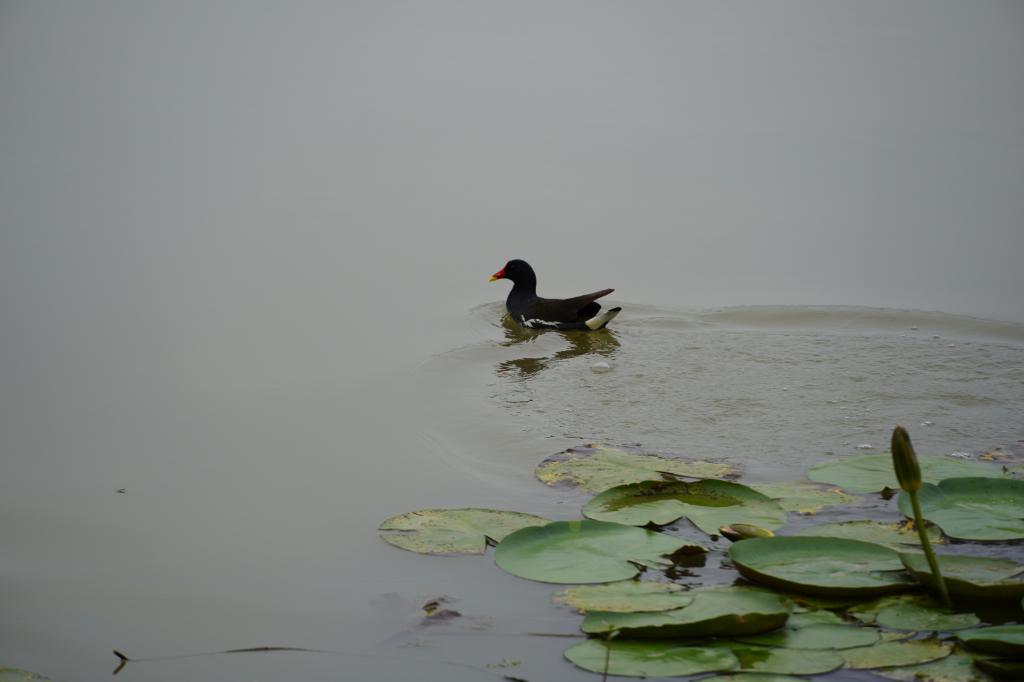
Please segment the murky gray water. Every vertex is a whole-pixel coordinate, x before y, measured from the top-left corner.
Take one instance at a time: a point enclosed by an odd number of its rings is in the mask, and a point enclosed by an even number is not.
[[[1024,140],[1024,15],[1015,3],[744,3],[174,3],[97,2],[0,2],[0,664],[35,670],[58,680],[108,680],[116,648],[134,658],[118,680],[362,679],[367,680],[592,679],[561,660],[566,639],[525,637],[524,632],[576,632],[579,619],[548,604],[551,588],[501,574],[489,557],[446,559],[400,552],[375,537],[381,519],[421,507],[480,505],[573,518],[580,500],[540,486],[531,470],[545,456],[585,440],[628,442],[744,464],[751,478],[795,477],[811,461],[882,447],[893,422],[905,422],[922,452],[974,451],[1015,444],[1022,435]],[[485,279],[513,256],[533,262],[544,294],[558,296],[613,286],[625,310],[606,333],[521,335],[500,325],[505,286]],[[419,605],[443,594],[472,619],[444,630],[417,627]],[[196,655],[262,645],[321,651]],[[484,666],[522,660],[514,671]]]

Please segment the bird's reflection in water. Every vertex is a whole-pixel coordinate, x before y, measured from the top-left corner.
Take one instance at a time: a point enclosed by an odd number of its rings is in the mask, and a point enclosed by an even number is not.
[[[533,341],[543,334],[556,334],[568,343],[568,347],[549,356],[539,357],[525,357],[508,360],[499,363],[496,371],[498,375],[523,380],[528,379],[555,363],[577,357],[588,355],[607,357],[613,356],[620,346],[614,331],[607,328],[594,331],[535,330],[524,328],[506,314],[502,319],[501,324],[505,337],[504,346],[512,347]]]

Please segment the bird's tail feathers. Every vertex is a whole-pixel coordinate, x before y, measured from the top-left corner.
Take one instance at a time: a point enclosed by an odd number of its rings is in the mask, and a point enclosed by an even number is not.
[[[587,320],[585,323],[588,328],[592,330],[596,330],[604,328],[621,310],[621,307],[615,307],[602,312],[594,317]]]

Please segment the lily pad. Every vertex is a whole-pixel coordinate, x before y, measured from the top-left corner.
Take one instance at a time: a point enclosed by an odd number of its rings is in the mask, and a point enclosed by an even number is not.
[[[604,585],[584,586],[573,587],[557,593],[553,597],[553,601],[567,605],[581,612],[597,611],[614,612],[654,612],[681,608],[693,602],[693,596],[683,586],[673,583],[653,582],[621,581]]]
[[[853,520],[848,521],[820,524],[802,529],[794,534],[800,536],[824,536],[865,541],[893,547],[910,544],[920,545],[920,539],[916,530],[906,525],[897,523],[888,523],[871,520]],[[934,545],[942,542],[941,533],[936,529],[930,527],[927,531],[930,540]]]
[[[878,492],[886,488],[898,491],[899,487],[893,467],[893,461],[890,454],[870,454],[843,458],[818,464],[809,469],[807,475],[811,480],[840,486],[847,491],[857,493]],[[1004,475],[999,467],[984,463],[968,461],[947,457],[918,456],[923,481],[934,483],[946,478],[970,476],[999,478]]]
[[[787,590],[833,596],[871,596],[906,590],[914,584],[902,570],[898,554],[889,547],[855,540],[811,536],[807,537],[789,537],[757,538],[739,541],[729,548],[729,555],[741,574],[752,581]]]
[[[952,652],[952,647],[934,639],[919,639],[904,641],[884,641],[872,646],[852,649],[846,649],[839,652],[846,661],[846,667],[854,669],[863,669],[895,667],[919,664],[944,658]]]
[[[533,580],[556,583],[601,583],[633,578],[639,571],[638,565],[664,569],[672,564],[666,557],[677,553],[698,553],[706,550],[682,539],[636,527],[590,520],[553,522],[543,526],[525,528],[506,536],[495,551],[495,561],[501,568],[514,575]]]
[[[1018,659],[1024,657],[1024,625],[1001,625],[968,630],[957,633],[957,638],[970,649]]]
[[[635,677],[656,677],[685,676],[732,669],[739,661],[728,648],[715,647],[686,646],[677,642],[609,640],[588,639],[571,647],[564,652],[565,657],[578,667],[592,672]]]
[[[945,479],[937,485],[924,484],[918,493],[922,514],[929,521],[939,526],[947,536],[957,539],[983,541],[1002,541],[1024,538],[1024,480],[971,477]],[[911,501],[907,493],[901,493],[899,499],[899,510],[909,518],[913,517]]]
[[[883,627],[898,630],[927,631],[952,631],[976,626],[980,621],[974,613],[953,613],[936,605],[932,607],[917,604],[892,605],[879,611],[876,617],[876,623]]]
[[[700,682],[805,682],[804,678],[794,676],[769,673],[759,673],[747,672],[745,673],[739,673],[720,675],[705,678],[701,678]]]
[[[825,507],[853,503],[857,498],[848,494],[837,488],[804,481],[785,481],[770,483],[756,484],[749,486],[776,501],[787,511],[802,514],[813,514]]]
[[[953,596],[968,599],[1017,599],[1024,596],[1024,566],[1009,560],[996,558],[946,554],[937,556],[938,562],[949,592]],[[899,557],[907,569],[917,581],[930,586],[935,584],[925,554],[900,553]]]
[[[917,665],[873,671],[875,675],[903,682],[987,682],[992,679],[977,670],[973,657],[954,651],[951,655],[936,661]]]
[[[614,487],[592,498],[583,508],[583,514],[589,518],[641,526],[649,524],[666,525],[684,516],[705,533],[717,535],[719,527],[733,523],[751,524],[770,529],[777,528],[785,523],[786,513],[778,504],[766,496],[744,485],[726,481],[707,479],[695,482],[675,481],[647,481]]]
[[[663,453],[657,454],[637,448],[615,447],[599,444],[591,444],[568,449],[549,457],[539,464],[535,472],[538,479],[550,486],[567,487],[578,487],[591,492],[599,492],[615,486],[662,477],[662,472],[673,476],[704,478],[717,478],[737,476],[738,472],[733,465],[697,460],[689,461]]]
[[[35,673],[13,668],[0,668],[0,682],[27,682],[43,680],[48,680],[49,678]]]
[[[879,639],[879,634],[876,629],[853,625],[820,623],[798,628],[785,627],[776,631],[755,636],[738,638],[744,643],[792,649],[807,649],[811,650],[842,649],[867,646],[876,643]]]
[[[803,650],[765,647],[730,641],[721,641],[714,646],[729,648],[739,660],[739,669],[743,671],[792,675],[812,675],[823,674],[837,669],[844,664],[844,660],[837,651],[821,650]]]
[[[419,553],[448,555],[461,554],[483,554],[489,539],[496,543],[514,531],[526,527],[547,524],[548,520],[534,515],[517,512],[475,508],[456,509],[428,509],[406,513],[385,520],[379,527],[381,539],[399,548]]]
[[[869,603],[857,605],[848,610],[849,615],[865,623],[874,624],[895,630],[920,631],[949,631],[976,626],[980,621],[974,613],[955,613],[950,611],[929,596],[916,594],[904,594],[884,597]]]
[[[752,634],[770,631],[784,624],[793,606],[785,598],[768,591],[746,588],[725,588],[712,590],[699,590],[691,592],[694,598],[691,604],[679,609],[654,613],[623,613],[589,612],[584,619],[581,629],[590,635],[618,631],[623,637],[661,639]]]
[[[813,625],[826,624],[845,624],[844,620],[834,612],[825,610],[816,610],[793,613],[785,624],[785,628],[798,629]]]

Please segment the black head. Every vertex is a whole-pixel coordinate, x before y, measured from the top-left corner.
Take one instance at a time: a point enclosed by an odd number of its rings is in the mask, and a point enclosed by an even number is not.
[[[507,262],[505,266],[495,274],[491,276],[490,281],[494,281],[500,279],[508,279],[517,284],[521,283],[525,284],[536,283],[536,277],[533,269],[526,261],[518,259],[514,259]]]

